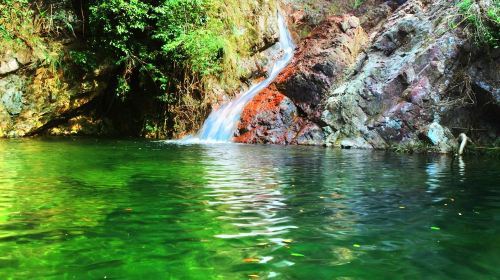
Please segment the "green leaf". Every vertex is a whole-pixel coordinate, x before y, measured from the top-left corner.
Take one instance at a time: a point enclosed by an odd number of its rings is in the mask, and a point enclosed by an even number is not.
[[[440,228],[435,226],[431,226],[430,229],[433,230],[440,230]]]

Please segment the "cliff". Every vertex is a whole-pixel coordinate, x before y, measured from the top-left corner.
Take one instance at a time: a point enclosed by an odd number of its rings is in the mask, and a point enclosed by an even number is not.
[[[436,1],[432,2],[409,1],[400,6],[372,1],[352,12],[359,17],[346,16],[342,19],[327,19],[313,30],[300,44],[294,61],[270,87],[253,100],[245,110],[239,129],[237,141],[251,143],[304,144],[324,144],[338,147],[412,150],[424,148],[441,152],[450,152],[456,145],[456,137],[461,133],[468,133],[478,144],[489,145],[498,143],[500,110],[498,100],[500,67],[498,50],[473,39],[464,26],[459,24],[463,19],[457,3],[452,1]],[[492,5],[482,2],[477,5]]]

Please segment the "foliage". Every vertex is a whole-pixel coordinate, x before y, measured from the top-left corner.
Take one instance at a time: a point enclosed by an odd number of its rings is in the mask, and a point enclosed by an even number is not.
[[[361,6],[365,0],[355,0],[354,3],[354,8],[357,8]]]
[[[478,44],[486,44],[494,48],[500,48],[500,1],[491,1],[492,4],[485,4],[491,2],[473,0],[461,0],[458,5],[460,12],[471,29],[472,31],[472,35]]]
[[[72,50],[68,52],[71,59],[71,61],[80,67],[87,72],[91,72],[92,71],[99,66],[98,65],[96,58],[96,53],[89,50],[82,50],[80,51],[76,50]]]
[[[72,24],[68,20],[69,15],[59,10],[48,12],[49,8],[43,5],[51,1],[45,0],[30,1],[28,0],[4,0],[0,2],[0,42],[1,50],[5,50],[22,51],[27,50],[32,52],[39,60],[48,62],[55,59],[53,56],[54,51],[48,48],[49,35],[58,35],[62,32],[59,25],[64,25],[72,34],[73,30]],[[57,5],[63,5],[66,1],[63,1]],[[56,45],[56,50],[60,47]]]
[[[0,3],[0,36],[2,40],[0,40],[0,47],[5,50],[6,48],[17,49],[28,47],[32,48],[39,43],[39,38],[32,35],[34,27],[33,16],[33,12],[29,7],[29,0],[5,0]]]
[[[175,91],[175,85],[182,83],[186,73],[200,77],[216,74],[220,71],[221,56],[224,43],[220,30],[222,26],[215,18],[209,17],[213,7],[212,0],[165,0],[161,1],[125,0],[113,0],[109,1],[93,0],[89,7],[89,22],[91,30],[91,43],[94,48],[106,51],[106,56],[114,61],[123,68],[119,81],[118,92],[124,94],[130,88],[129,84],[131,75],[138,70],[147,79],[151,79],[161,92]],[[79,54],[80,61],[89,60]]]
[[[146,94],[155,99],[165,114],[154,114],[158,121],[178,132],[196,130],[208,113],[211,102],[217,100],[210,92],[231,92],[240,86],[240,78],[248,73],[242,60],[250,56],[256,45],[262,46],[262,34],[267,32],[268,23],[256,24],[258,19],[275,18],[275,13],[262,15],[262,11],[276,11],[275,1],[260,0],[254,1],[222,0],[163,0],[159,1],[141,0],[90,0],[86,8],[86,47],[72,52],[73,60],[83,68],[94,68],[98,66],[87,67],[89,63],[106,61],[116,64],[118,69],[114,87],[117,95],[126,101],[132,92]]]

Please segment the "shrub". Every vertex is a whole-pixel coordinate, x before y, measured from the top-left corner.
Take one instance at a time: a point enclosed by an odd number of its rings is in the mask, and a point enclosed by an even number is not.
[[[34,49],[41,39],[33,33],[35,33],[35,26],[33,20],[33,12],[30,7],[28,0],[5,0],[0,3],[0,46],[2,50],[11,49],[17,50],[29,47]]]
[[[208,75],[217,74],[220,69],[220,61],[224,42],[220,36],[217,23],[209,15],[213,5],[211,0],[172,0],[154,1],[132,0],[113,0],[109,1],[95,0],[90,2],[89,11],[89,22],[91,30],[90,44],[96,49],[104,51],[106,56],[122,67],[119,88],[121,94],[130,87],[122,84],[130,82],[130,75],[137,70],[146,78],[152,79],[159,91],[167,91],[183,80],[187,71],[191,75],[201,77]]]
[[[478,44],[486,44],[494,48],[500,47],[500,1],[488,1],[466,0],[462,0],[458,3],[458,7],[464,19],[471,31],[471,34]]]

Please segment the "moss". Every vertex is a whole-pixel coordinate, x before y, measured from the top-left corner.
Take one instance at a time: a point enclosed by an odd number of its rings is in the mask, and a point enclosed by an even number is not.
[[[500,158],[500,144],[498,138],[496,142],[490,146],[482,146],[472,145],[466,146],[465,150],[464,155],[469,156],[483,156],[496,158]]]

